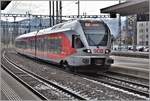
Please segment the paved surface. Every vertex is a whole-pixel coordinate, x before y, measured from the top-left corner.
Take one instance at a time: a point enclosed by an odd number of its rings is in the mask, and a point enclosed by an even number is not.
[[[39,100],[37,101],[41,100],[29,90],[26,88],[16,80],[12,77],[6,72],[2,69],[1,70],[1,100],[13,100],[17,101],[24,100]]]
[[[121,51],[117,50],[119,51],[112,50],[112,52],[121,52],[130,53],[128,54],[132,53],[139,54],[137,53],[145,54],[149,54],[149,52],[144,52],[136,51],[136,52],[128,50],[129,51]]]
[[[1,100],[10,100],[6,97],[8,96],[4,96],[6,95],[2,92],[4,91],[1,91]]]
[[[141,58],[126,57],[118,56],[111,56],[114,60],[114,64],[111,66],[123,66],[134,67],[138,68],[149,69],[149,59]]]

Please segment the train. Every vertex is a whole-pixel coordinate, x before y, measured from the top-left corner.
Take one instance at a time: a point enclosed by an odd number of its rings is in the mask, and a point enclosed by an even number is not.
[[[111,50],[111,33],[109,28],[106,23],[105,24],[103,20],[94,20],[74,19],[76,20],[72,20],[57,24],[52,27],[28,33],[18,36],[15,40],[15,47],[17,52],[24,55],[46,61],[54,64],[58,64],[67,70],[71,71],[94,72],[100,71],[104,69],[106,69],[106,70],[110,68],[114,61],[110,56]]]

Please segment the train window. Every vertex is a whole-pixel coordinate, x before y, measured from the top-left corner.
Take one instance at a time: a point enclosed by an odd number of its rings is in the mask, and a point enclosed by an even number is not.
[[[29,43],[29,47],[31,50],[32,46],[32,40],[30,40]]]
[[[30,49],[32,49],[32,42],[34,41],[30,40]]]
[[[32,40],[32,49],[34,49],[35,45],[34,44],[34,40]]]
[[[48,51],[51,53],[53,53],[52,43],[52,39],[51,39],[49,40],[48,41]]]
[[[41,42],[41,51],[44,51],[44,39],[42,37]]]
[[[16,44],[16,47],[20,48],[25,49],[26,45],[25,41],[23,40],[18,40],[20,41],[16,41],[15,46]]]
[[[26,49],[27,45],[25,40],[24,43],[24,49]]]
[[[43,50],[42,49],[42,41],[43,40],[39,39],[39,51]]]
[[[45,51],[48,52],[48,38],[45,38]]]
[[[55,51],[57,54],[61,52],[61,40],[62,39],[59,38],[55,39],[55,45],[58,47],[55,47]]]
[[[42,51],[44,50],[42,49],[43,47],[42,43],[42,39],[39,39],[39,50]]]
[[[80,39],[79,35],[73,35],[72,38],[72,47],[75,48],[83,48],[84,46],[81,40]]]
[[[45,53],[45,47],[46,49],[45,44],[46,46],[45,38],[44,36],[43,41],[43,50]]]
[[[20,44],[20,48],[23,48],[23,45],[21,40]]]
[[[30,45],[29,44],[29,39],[27,42],[27,49],[31,48],[29,47]]]
[[[106,46],[107,44],[109,32],[106,30],[110,29],[106,26],[105,25],[103,22],[99,22],[93,21],[92,22],[88,21],[80,21],[81,25],[83,29],[83,31],[86,37],[87,41],[90,46]]]
[[[39,39],[37,39],[36,43],[36,47],[39,52]]]
[[[22,48],[25,49],[25,43],[26,42],[22,41]]]
[[[33,39],[32,41],[32,49],[34,49],[35,45],[35,41]]]
[[[61,47],[62,49],[61,42],[61,38],[56,37],[54,38],[49,38],[47,42],[47,46],[48,50],[49,53],[53,53],[57,54],[61,53]]]

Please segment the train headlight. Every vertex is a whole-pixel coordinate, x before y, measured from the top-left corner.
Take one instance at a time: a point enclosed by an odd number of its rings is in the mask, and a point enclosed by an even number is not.
[[[108,49],[106,49],[105,52],[105,54],[109,54],[111,51]]]
[[[86,50],[88,51],[86,52],[91,53],[91,50],[89,49]]]
[[[91,49],[84,49],[83,51],[87,53],[91,53]]]

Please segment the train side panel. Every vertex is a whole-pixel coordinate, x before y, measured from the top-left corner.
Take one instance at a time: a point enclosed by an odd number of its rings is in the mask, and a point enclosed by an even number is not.
[[[74,48],[72,48],[72,40],[71,38],[72,34],[70,33],[75,33],[72,31],[68,31],[70,32],[63,32],[47,34],[43,35],[39,35],[22,39],[21,39],[18,41],[15,42],[23,47],[18,47],[17,45],[17,50],[18,52],[31,57],[35,57],[40,59],[47,60],[51,62],[58,63],[60,63],[60,61],[65,60],[70,56],[74,54],[76,51],[76,49]],[[68,33],[70,34],[65,34]],[[25,44],[22,44],[23,43]]]
[[[61,60],[64,60],[69,56],[75,53],[76,51],[73,47],[72,49],[71,43],[71,39],[67,36],[66,36],[65,32],[60,32],[62,33],[54,33],[46,35],[41,37],[42,36],[38,36],[37,41],[36,57],[38,57],[38,58],[46,60],[57,63],[60,63]]]

